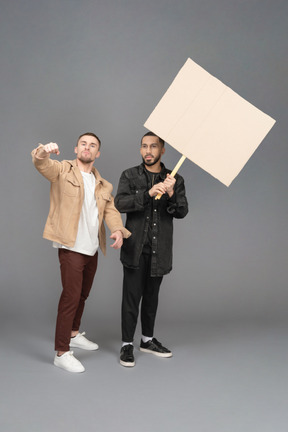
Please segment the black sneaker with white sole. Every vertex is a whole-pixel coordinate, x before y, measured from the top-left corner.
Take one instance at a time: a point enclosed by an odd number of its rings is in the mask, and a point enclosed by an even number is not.
[[[134,348],[133,345],[130,344],[122,346],[120,353],[120,364],[123,366],[128,367],[132,367],[136,364],[135,363],[133,352]]]
[[[173,357],[172,356],[172,352],[161,344],[156,338],[154,338],[146,343],[145,344],[141,338],[140,349],[140,351],[153,354],[160,357],[165,358]]]

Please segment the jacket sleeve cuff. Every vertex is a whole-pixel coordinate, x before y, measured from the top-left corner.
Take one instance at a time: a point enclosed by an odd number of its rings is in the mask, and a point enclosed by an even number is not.
[[[121,226],[120,226],[113,227],[113,230],[111,230],[111,234],[112,233],[116,231],[121,231],[122,234],[125,239],[130,237],[131,236],[131,232],[126,229],[125,227]]]
[[[177,208],[177,204],[176,200],[175,191],[171,198],[168,198],[167,203],[167,211],[169,214],[173,214],[176,210]]]
[[[43,144],[39,144],[37,148],[36,148],[31,152],[32,160],[35,166],[45,164],[47,160],[51,159],[50,158],[50,154],[48,154],[44,157],[39,157],[37,154],[39,150],[40,149],[44,147],[44,145]]]

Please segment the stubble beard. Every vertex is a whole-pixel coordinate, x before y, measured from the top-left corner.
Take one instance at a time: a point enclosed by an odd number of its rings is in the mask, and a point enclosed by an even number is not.
[[[158,160],[159,161],[161,157],[160,155],[153,160],[149,162],[147,162],[142,156],[142,160],[144,164],[144,165],[148,166],[152,166],[156,164],[157,164]]]
[[[91,164],[89,163],[93,162],[95,161],[90,158],[92,157],[86,158],[84,158],[81,154],[81,156],[77,158],[84,164]]]

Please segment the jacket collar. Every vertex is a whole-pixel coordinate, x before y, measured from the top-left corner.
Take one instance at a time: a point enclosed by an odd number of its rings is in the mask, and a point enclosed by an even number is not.
[[[167,171],[165,166],[161,161],[161,171],[159,173],[159,177],[164,181],[166,177],[166,173]],[[145,172],[147,172],[147,168],[146,170],[145,166],[143,162],[140,166],[139,164],[138,170],[139,168],[139,174],[141,175]]]
[[[78,181],[82,182],[83,181],[82,176],[77,164],[77,160],[76,159],[71,161],[70,162],[74,170],[76,177],[77,177]],[[103,180],[98,170],[93,166],[92,168],[92,172],[94,175],[97,181],[98,182],[102,184],[103,184]]]

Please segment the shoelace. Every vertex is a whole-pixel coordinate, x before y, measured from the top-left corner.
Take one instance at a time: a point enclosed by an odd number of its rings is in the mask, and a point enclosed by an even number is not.
[[[167,348],[163,347],[163,345],[155,338],[152,339],[152,345],[157,349],[162,351],[160,352],[165,352],[163,353],[170,351]]]
[[[155,345],[159,347],[162,347],[162,344],[155,338],[153,338],[152,341],[154,344]]]
[[[129,344],[130,345],[126,345],[122,348],[125,350],[123,351],[127,353],[127,357],[128,356],[132,358],[133,354],[133,346]]]

